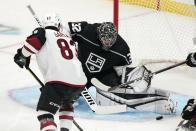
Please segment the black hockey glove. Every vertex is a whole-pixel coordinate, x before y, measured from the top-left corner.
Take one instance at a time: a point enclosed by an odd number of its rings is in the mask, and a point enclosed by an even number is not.
[[[22,67],[23,69],[24,65],[27,70],[29,68],[30,60],[30,55],[29,57],[25,57],[22,53],[22,48],[19,48],[17,51],[17,52],[14,57],[14,61],[21,69]]]
[[[195,53],[191,53],[188,55],[186,60],[187,60],[186,64],[191,67],[196,67],[196,51]]]
[[[189,100],[188,100],[187,104],[183,109],[182,114],[181,114],[183,119],[187,120],[191,120],[192,118],[196,117],[196,100],[195,99],[191,99]]]

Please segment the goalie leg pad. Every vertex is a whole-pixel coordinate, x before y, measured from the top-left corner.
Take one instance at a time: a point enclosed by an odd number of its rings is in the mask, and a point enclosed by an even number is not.
[[[149,94],[154,94],[164,97],[169,98],[170,96],[170,92],[165,90],[153,88],[148,88],[150,89],[146,92]]]
[[[141,94],[131,93],[131,92],[128,94],[120,92],[119,93],[115,92],[112,93],[99,90],[98,90],[96,94],[96,100],[97,104],[104,106],[109,106],[122,104],[126,104],[127,106],[127,111],[132,111],[136,110],[143,111],[160,113],[167,114],[175,113],[176,111],[177,104],[170,99],[168,93],[164,93],[163,91],[158,94],[149,94],[151,93]]]

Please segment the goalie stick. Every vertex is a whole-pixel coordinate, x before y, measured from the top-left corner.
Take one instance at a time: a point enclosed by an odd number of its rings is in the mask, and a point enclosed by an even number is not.
[[[123,87],[127,85],[143,79],[145,77],[139,77],[139,78],[129,81],[125,83],[123,83],[117,86],[111,87],[106,85],[102,83],[96,78],[92,78],[91,81],[92,84],[99,89],[105,91],[110,91],[108,92],[115,90],[115,89]],[[168,70],[179,66],[185,64],[187,61],[186,60],[181,62],[170,66],[157,71],[150,74],[149,77],[153,77],[152,76]]]
[[[122,105],[108,106],[98,106],[95,101],[92,97],[88,91],[88,88],[87,90],[85,86],[85,88],[83,92],[82,90],[81,94],[93,112],[94,112],[98,114],[109,114],[116,113],[125,112],[126,110],[126,105]],[[28,5],[27,7],[31,13],[34,17],[38,24],[39,24],[42,28],[43,26],[39,19],[35,13],[36,12],[32,9],[31,5]],[[29,70],[31,73],[32,75],[32,73],[35,75],[33,75],[37,81],[41,84],[42,83],[39,79],[32,71],[32,70],[29,69]]]
[[[175,131],[178,131],[184,123],[185,123],[189,120],[183,120],[185,119],[181,120],[177,126],[177,127]]]
[[[85,88],[81,93],[81,94],[86,101],[89,106],[93,112],[95,112],[97,114],[111,114],[115,113],[126,112],[126,107],[128,106],[124,105],[120,105],[108,106],[101,106],[97,105],[95,101],[88,91],[88,90],[85,86]]]

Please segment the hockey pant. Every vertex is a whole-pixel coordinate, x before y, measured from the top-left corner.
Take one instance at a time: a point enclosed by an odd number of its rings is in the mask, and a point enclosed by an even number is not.
[[[60,127],[60,131],[68,131],[71,129],[73,121],[74,113],[74,111],[72,105],[73,100],[76,100],[79,96],[81,92],[84,88],[80,87],[72,87],[60,84],[54,83],[47,83],[42,89],[41,95],[39,99],[37,107],[38,115],[38,119],[40,122],[40,131],[45,131],[49,130],[53,131],[57,131],[57,126],[55,122],[54,121],[54,116],[56,113],[58,109],[59,111],[59,117]]]

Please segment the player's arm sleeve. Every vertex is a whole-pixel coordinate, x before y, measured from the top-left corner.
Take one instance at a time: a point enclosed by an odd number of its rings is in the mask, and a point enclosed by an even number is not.
[[[32,35],[28,36],[25,42],[24,41],[24,45],[22,49],[22,54],[26,57],[31,56],[29,55],[35,54],[39,51],[44,44],[46,40],[45,33],[45,29],[43,28],[37,28],[33,31]]]

